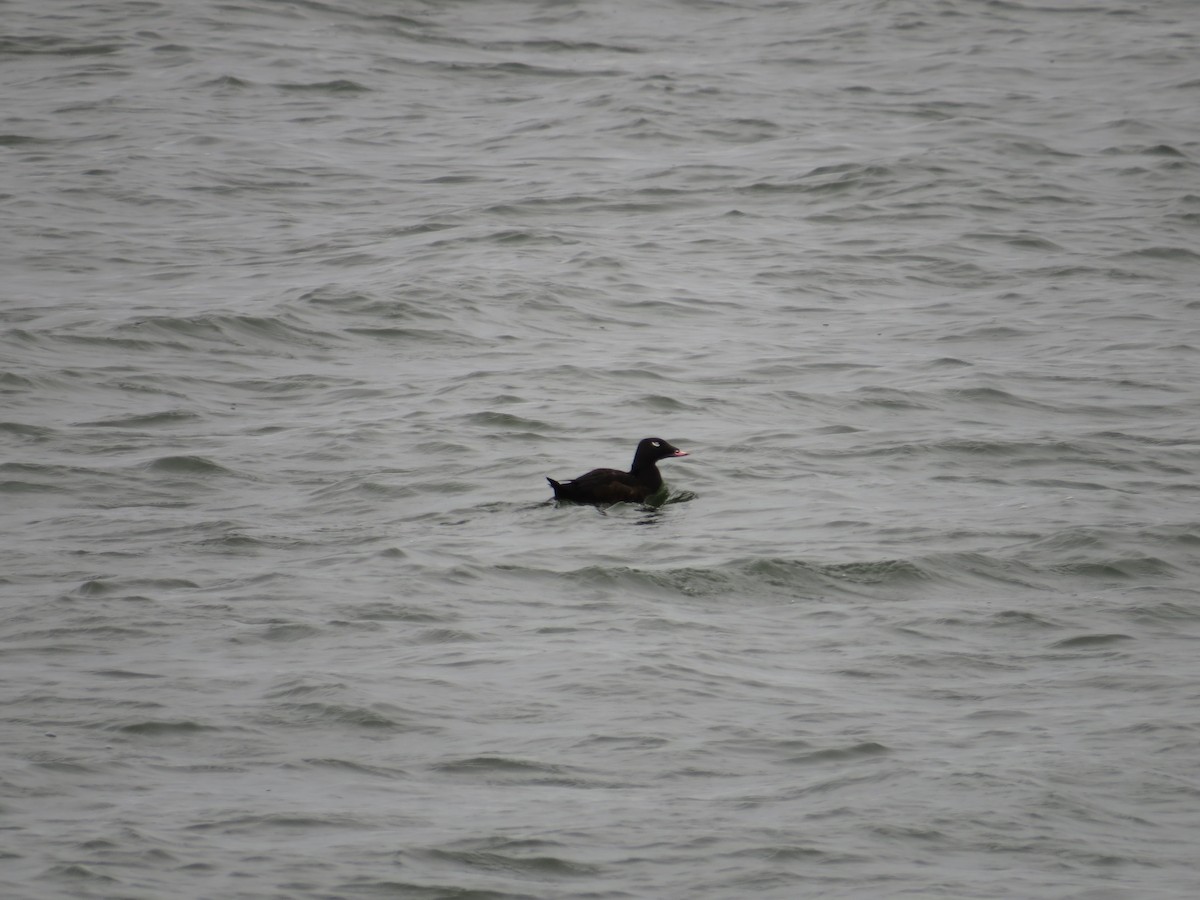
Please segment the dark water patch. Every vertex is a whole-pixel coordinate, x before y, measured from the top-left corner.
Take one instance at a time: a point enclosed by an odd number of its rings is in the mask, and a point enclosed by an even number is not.
[[[0,393],[23,393],[41,386],[41,381],[12,372],[0,372]],[[13,329],[8,336],[12,336]]]
[[[503,853],[496,850],[455,849],[426,851],[425,855],[428,859],[447,863],[473,870],[538,881],[555,881],[567,878],[574,878],[597,874],[603,871],[602,867],[572,861],[556,856],[527,856],[514,853]]]
[[[334,703],[309,702],[305,703],[274,703],[267,718],[287,727],[308,729],[314,727],[341,727],[348,726],[368,731],[391,732],[404,732],[415,730],[409,725],[378,709]]]
[[[341,610],[342,614],[350,619],[370,621],[394,621],[420,623],[443,623],[452,621],[458,618],[457,614],[446,611],[435,611],[431,609],[394,602],[380,601],[351,606]]]
[[[49,139],[37,136],[6,133],[0,135],[0,147],[14,147],[35,146],[54,143]]]
[[[1038,409],[1051,410],[1055,407],[997,388],[983,387],[973,387],[946,390],[942,394],[945,398],[981,405],[994,405],[1011,406],[1026,409]]]
[[[834,674],[850,678],[865,680],[887,680],[894,677],[891,673],[880,670],[871,670],[858,668],[836,669]]]
[[[203,537],[192,542],[194,547],[202,553],[225,554],[233,556],[254,556],[271,549],[301,546],[303,542],[293,538],[249,535],[239,528],[228,526],[232,529],[221,534]]]
[[[243,633],[229,639],[231,643],[242,644],[251,641],[259,641],[267,643],[293,643],[307,640],[321,636],[324,632],[322,628],[302,623],[279,622],[269,624],[250,634]]]
[[[1184,159],[1188,158],[1186,153],[1168,144],[1162,143],[1148,146],[1144,145],[1113,146],[1105,148],[1099,151],[1102,155],[1142,155],[1159,156]]]
[[[334,896],[343,896],[378,898],[402,898],[406,900],[532,900],[529,892],[513,893],[484,888],[468,887],[451,882],[433,883],[419,883],[407,880],[368,878],[355,878],[335,885]],[[630,895],[619,895],[617,900],[622,900]]]
[[[95,577],[82,582],[72,591],[73,595],[82,598],[90,598],[126,595],[131,591],[156,591],[173,592],[183,590],[195,590],[199,585],[188,579],[165,578],[159,579]],[[135,599],[144,599],[138,595]]]
[[[863,387],[855,390],[853,405],[865,407],[875,407],[892,410],[932,410],[937,408],[937,404],[923,399],[915,392],[879,387]]]
[[[1148,259],[1156,261],[1168,261],[1193,263],[1200,260],[1200,253],[1189,248],[1174,246],[1156,246],[1118,254],[1115,258],[1124,259]]]
[[[962,240],[975,241],[986,243],[998,243],[1022,249],[1032,249],[1051,252],[1063,252],[1063,247],[1045,238],[1028,233],[978,232],[962,234]]]
[[[20,480],[1,480],[0,485],[0,493],[7,494],[16,494],[29,493],[33,494],[44,493],[71,493],[73,489],[66,485],[52,484]]]
[[[0,422],[0,435],[8,435],[20,439],[38,443],[49,440],[57,436],[58,432],[54,429],[49,427],[18,422]]]
[[[684,402],[672,397],[655,394],[650,394],[635,399],[633,403],[642,408],[655,412],[666,413],[670,412],[699,411],[702,407]]]
[[[856,760],[873,758],[891,753],[889,748],[877,742],[868,741],[845,747],[818,750],[789,758],[785,762],[795,764],[814,764],[851,762]]]
[[[358,316],[365,320],[406,321],[433,321],[449,324],[456,323],[457,317],[451,314],[453,309],[462,305],[462,299],[448,292],[435,290],[428,286],[405,284],[394,289],[394,293],[379,295],[346,289],[332,284],[299,294],[296,303],[311,306],[323,311],[349,316]],[[427,225],[394,232],[393,236],[399,237],[443,230],[455,226],[447,225]]]
[[[917,556],[906,560],[890,560],[865,564],[866,568],[861,572],[854,570],[849,574],[865,583],[879,583],[899,587],[923,581],[927,583],[947,585],[969,584],[1027,588],[1036,587],[1039,580],[1036,571],[1016,561],[979,552],[958,552]],[[840,565],[836,571],[839,577],[845,578],[844,567]],[[869,580],[880,576],[880,581]]]
[[[37,754],[31,754],[28,759],[29,764],[38,768],[61,774],[78,775],[95,775],[103,771],[99,767],[88,765],[63,757],[53,757]]]
[[[1031,337],[1035,332],[1025,329],[1002,325],[987,325],[966,328],[962,330],[940,336],[936,340],[940,342],[980,342],[1014,340]]]
[[[267,378],[238,378],[222,383],[221,388],[231,388],[258,397],[265,397],[275,399],[306,399],[311,403],[313,397],[319,396],[324,392],[360,388],[365,383],[356,379],[325,374],[305,373]]]
[[[529,229],[507,228],[493,231],[461,231],[428,242],[428,250],[433,251],[446,252],[454,248],[461,252],[466,252],[476,246],[480,245],[502,249],[535,251],[540,248],[561,253],[565,247],[574,247],[579,242],[556,234]],[[487,212],[498,213],[498,209]]]
[[[84,426],[108,428],[136,428],[168,426],[195,421],[201,418],[198,414],[187,410],[169,410],[157,413],[136,414],[112,417],[98,420],[80,422],[75,424]]]
[[[461,418],[465,424],[484,428],[491,430],[541,434],[550,433],[556,429],[545,421],[524,418],[513,414],[494,411],[482,411],[469,414]]]
[[[1105,430],[1088,433],[1088,437],[1098,439],[1113,440],[1125,443],[1134,443],[1154,447],[1179,448],[1189,451],[1194,454],[1200,455],[1200,439],[1188,436],[1167,436],[1140,434],[1111,430]]]
[[[1045,589],[1046,574],[1020,560],[974,552],[961,552],[898,558],[842,562],[825,562],[773,557],[735,559],[708,567],[646,568],[595,565],[558,573],[515,566],[502,566],[497,569],[521,580],[550,578],[589,588],[656,596],[678,596],[695,598],[812,600],[834,594],[904,597],[912,592],[969,585],[977,587]]]
[[[992,625],[1000,627],[1029,627],[1037,629],[1056,629],[1063,627],[1058,623],[1054,622],[1044,616],[1024,610],[1005,610],[992,615],[991,620]]]
[[[1125,641],[1133,640],[1132,636],[1116,633],[1096,634],[1082,635],[1057,641],[1049,646],[1056,649],[1086,649],[1107,647]]]
[[[1161,558],[1146,556],[1133,556],[1123,558],[1103,560],[1094,560],[1055,564],[1050,567],[1050,571],[1063,575],[1114,583],[1151,578],[1165,580],[1176,576],[1180,571],[1174,566]]]
[[[484,63],[466,63],[457,62],[437,64],[453,73],[463,73],[488,78],[499,76],[516,76],[534,82],[547,78],[554,80],[626,75],[624,71],[617,69],[558,68],[518,62]]]
[[[303,678],[292,678],[285,681],[265,692],[265,696],[271,699],[290,698],[298,698],[316,696],[330,696],[339,694],[346,689],[347,685],[339,681],[309,681]]]
[[[493,50],[546,52],[571,54],[578,53],[621,53],[633,55],[644,53],[643,49],[628,44],[559,38],[530,37],[526,39],[511,41],[494,41],[482,42],[478,46]]]
[[[353,94],[369,92],[373,89],[361,83],[350,79],[335,79],[330,81],[322,82],[296,83],[278,83],[273,86],[281,90],[289,92],[311,92],[336,95],[341,94]]]
[[[1002,720],[1022,720],[1034,718],[1034,714],[1026,710],[1016,709],[999,709],[995,708],[976,710],[969,713],[963,718],[970,720],[985,721]]]
[[[94,42],[63,35],[30,34],[21,36],[6,35],[0,38],[0,56],[47,55],[55,55],[67,57],[85,56],[105,56],[118,53],[127,48],[129,44],[118,42]]]
[[[414,445],[414,449],[421,454],[426,454],[432,457],[448,457],[464,455],[473,452],[474,448],[469,445],[449,440],[423,441]]]
[[[173,340],[165,346],[192,354],[201,349],[211,352],[237,352],[252,351],[290,354],[297,347],[326,349],[343,343],[328,331],[313,329],[300,324],[290,315],[261,316],[216,312],[190,316],[151,316],[125,323],[120,329],[154,337],[167,337]],[[132,349],[145,349],[153,344],[147,340],[124,339],[135,345]],[[102,341],[114,341],[114,338],[96,338]]]
[[[1177,622],[1200,620],[1200,592],[1193,591],[1185,594],[1177,600],[1165,599],[1157,601],[1148,600],[1130,607],[1126,612],[1133,621],[1144,624],[1153,623],[1177,628]]]
[[[1112,444],[1084,439],[1066,440],[1048,437],[1040,441],[990,437],[957,437],[928,442],[860,443],[852,447],[826,451],[815,449],[808,451],[812,456],[839,459],[938,456],[995,458],[998,471],[1018,473],[1024,470],[1040,470],[1044,467],[1070,465],[1114,472],[1150,472],[1181,476],[1189,474],[1189,469],[1156,460]],[[1104,482],[1086,482],[1073,479],[1051,479],[1068,484],[1093,485],[1104,490],[1118,490]],[[993,474],[981,473],[965,476],[982,483],[1005,483]],[[942,473],[931,476],[934,480],[961,480],[964,476]],[[1131,485],[1120,490],[1130,491]]]
[[[146,720],[127,724],[105,726],[105,730],[113,731],[133,736],[152,737],[171,737],[175,736],[184,737],[207,732],[215,732],[223,730],[191,720]]]
[[[1113,534],[1110,530],[1097,527],[1075,527],[1061,530],[1036,539],[1023,549],[1056,553],[1083,548],[1088,549],[1103,547]]]
[[[214,89],[220,91],[236,91],[248,88],[253,87],[254,83],[232,75],[222,75],[202,82],[201,81],[200,86],[206,88]]]
[[[1133,491],[1126,489],[1118,489],[1106,484],[1094,482],[1084,482],[1065,479],[1052,478],[1048,479],[1023,479],[1022,484],[1033,487],[1041,487],[1054,488],[1072,491],[1110,491],[1118,493],[1132,493]]]
[[[125,669],[100,669],[91,671],[92,675],[103,677],[121,679],[155,679],[168,677],[160,673],[143,672]]]
[[[1094,579],[1115,584],[1121,582],[1128,583],[1146,579],[1156,583],[1179,576],[1184,571],[1173,563],[1154,555],[1138,553],[1130,548],[1144,546],[1154,549],[1176,546],[1186,551],[1192,550],[1199,536],[1194,523],[1174,526],[1128,527],[1077,527],[1064,529],[1012,549],[1012,555],[1034,569],[1059,576],[1064,575],[1086,580]]]
[[[166,342],[149,338],[119,337],[110,335],[71,333],[42,333],[30,336],[30,342],[49,349],[56,349],[65,354],[73,354],[76,348],[94,349],[99,352],[112,354],[114,359],[123,359],[126,354],[147,354],[167,350],[183,353],[188,352],[190,348],[183,342],[174,341]],[[79,375],[78,370],[68,369],[61,371],[63,375]],[[93,377],[95,373],[87,373]]]
[[[76,863],[70,864],[57,864],[49,867],[41,876],[46,879],[66,881],[77,887],[94,882],[98,885],[108,886],[118,884],[118,879],[89,867]]]
[[[477,756],[449,760],[444,762],[436,763],[430,767],[435,771],[448,774],[477,776],[486,779],[495,777],[510,778],[515,776],[524,778],[537,777],[559,777],[568,775],[569,771],[562,766],[542,763],[530,760],[503,756]]]
[[[348,760],[333,758],[310,758],[302,761],[307,765],[319,769],[333,770],[350,774],[356,776],[364,776],[386,780],[394,780],[404,777],[408,774],[402,770],[388,767],[368,765]]]
[[[462,630],[443,628],[427,629],[406,638],[405,642],[415,644],[429,644],[429,645],[478,641],[480,637],[476,634]]]
[[[857,585],[909,585],[926,580],[926,575],[921,568],[910,561],[897,559],[823,564],[802,562],[794,560],[773,558],[743,562],[744,571],[763,580],[766,584],[778,587],[807,585],[823,587],[841,582]]]
[[[620,567],[591,566],[558,575],[569,581],[588,587],[611,587],[621,589],[648,590],[654,593],[677,593],[687,596],[707,596],[730,593],[734,590],[736,580],[733,574],[706,569],[642,570]]]
[[[387,326],[370,327],[366,326],[354,326],[343,329],[346,334],[392,343],[403,343],[424,346],[440,346],[479,347],[490,346],[488,341],[465,332],[448,329],[436,329],[409,327]]]
[[[273,815],[246,815],[204,822],[196,822],[182,826],[187,830],[200,832],[207,831],[218,831],[224,834],[237,835],[243,834],[254,835],[263,831],[280,830],[286,832],[320,832],[331,828],[344,829],[359,829],[369,827],[367,823],[357,817],[345,815],[297,815],[275,814]]]
[[[184,455],[186,456],[165,456],[142,464],[142,468],[152,472],[176,475],[191,475],[209,477],[216,476],[241,478],[246,477],[204,457],[198,456]]]

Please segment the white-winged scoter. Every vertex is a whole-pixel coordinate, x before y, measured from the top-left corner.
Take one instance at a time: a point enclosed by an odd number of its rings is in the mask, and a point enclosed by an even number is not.
[[[661,438],[649,437],[639,442],[630,471],[624,472],[613,469],[596,469],[569,481],[559,482],[551,478],[546,478],[554,492],[555,499],[590,504],[605,504],[621,502],[643,502],[661,489],[663,481],[655,463],[661,459],[688,456],[688,453],[673,446]]]

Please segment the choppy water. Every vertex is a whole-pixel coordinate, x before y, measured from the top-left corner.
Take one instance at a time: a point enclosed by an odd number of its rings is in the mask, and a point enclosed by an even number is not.
[[[0,27],[3,330],[0,345],[1,698],[0,891],[9,898],[312,897],[499,898],[1193,898],[1200,809],[1200,516],[1200,251],[1200,23],[1194,3],[845,2],[40,2],[9,0]],[[656,433],[693,453],[663,465],[672,496],[661,509],[554,507],[544,478],[627,464],[637,439]]]

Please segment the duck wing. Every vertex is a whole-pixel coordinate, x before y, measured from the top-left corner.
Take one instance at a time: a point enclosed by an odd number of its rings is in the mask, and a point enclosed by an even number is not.
[[[574,479],[563,483],[548,479],[554,491],[556,499],[568,500],[580,503],[603,504],[622,502],[643,502],[652,492],[648,486],[628,473],[613,469],[596,469]]]

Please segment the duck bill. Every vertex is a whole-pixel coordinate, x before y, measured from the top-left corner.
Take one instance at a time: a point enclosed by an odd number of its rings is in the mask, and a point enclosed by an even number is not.
[[[690,455],[688,452],[676,448],[672,454],[673,457],[682,457]]]

